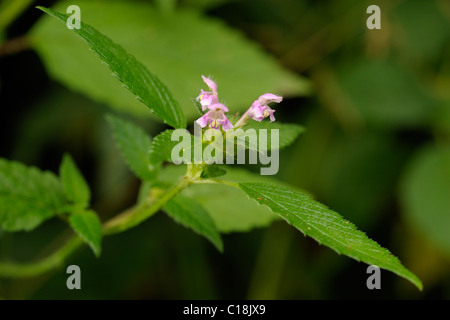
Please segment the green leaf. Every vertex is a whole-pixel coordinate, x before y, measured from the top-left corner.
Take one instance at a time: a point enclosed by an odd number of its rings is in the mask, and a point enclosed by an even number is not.
[[[202,110],[202,108],[201,103],[195,99],[192,99],[192,100],[197,111],[200,116],[201,116],[206,112]]]
[[[181,194],[187,197],[192,198],[199,202],[208,213],[214,221],[218,229],[221,233],[240,232],[247,232],[254,228],[265,227],[271,224],[275,220],[279,220],[278,216],[272,213],[270,209],[258,205],[254,202],[248,200],[247,196],[237,189],[221,184],[214,185],[206,184],[195,184],[184,190]],[[270,176],[263,176],[255,174],[243,169],[226,166],[227,175],[226,179],[230,181],[237,182],[253,181],[271,183],[281,183]],[[174,183],[184,174],[185,166],[176,166],[172,165],[165,168],[161,172],[159,179],[164,182],[169,186]],[[217,166],[220,168],[225,168],[225,166]]]
[[[302,126],[295,124],[288,124],[277,122],[271,122],[266,120],[261,122],[253,121],[249,122],[246,126],[242,128],[244,135],[246,131],[250,129],[254,129],[256,133],[257,137],[257,143],[255,144],[249,143],[247,138],[242,142],[237,142],[238,146],[240,144],[252,150],[256,150],[264,153],[268,150],[275,149],[280,149],[284,148],[288,146],[295,141],[300,134],[304,132],[304,128]],[[272,146],[272,130],[278,130],[278,144]],[[235,139],[243,136],[239,134],[236,134],[232,136],[227,135],[226,139]],[[260,139],[263,131],[267,138],[267,143],[263,143]],[[238,129],[236,132],[239,133]]]
[[[188,228],[205,237],[221,252],[223,251],[223,244],[219,233],[213,221],[206,210],[198,202],[191,198],[185,197],[179,195],[167,202],[163,209],[169,216],[179,223]]]
[[[59,180],[53,173],[46,171],[41,171],[34,167],[27,167],[20,163],[0,158],[0,227],[6,231],[12,231],[31,230],[35,228],[43,222],[58,213],[62,212],[66,204],[66,200]]]
[[[346,255],[354,259],[389,270],[402,277],[408,280],[422,290],[422,283],[417,277],[403,266],[400,261],[387,250],[383,248],[360,231],[351,223],[342,218],[340,215],[312,199],[307,195],[287,187],[261,183],[240,183],[239,186],[250,198],[255,200],[260,204],[265,205],[271,209],[304,234],[313,238],[320,243],[334,249],[337,253]]]
[[[199,94],[201,88],[206,89],[200,75],[213,75],[219,86],[219,95],[226,101],[232,113],[248,108],[252,102],[265,92],[271,92],[288,97],[307,93],[310,87],[309,82],[290,71],[281,67],[279,63],[240,33],[220,21],[191,10],[176,10],[170,14],[162,15],[148,2],[79,0],[77,4],[82,8],[82,20],[94,26],[132,54],[165,83],[190,119],[199,115],[190,101]],[[95,56],[89,53],[85,45],[63,27],[58,27],[53,19],[44,16],[34,27],[30,36],[34,47],[42,59],[50,76],[73,89],[124,112],[131,112],[138,115],[146,114],[146,109],[114,79],[105,71],[105,67],[99,64]],[[63,13],[73,1],[59,1],[53,9]]]
[[[96,256],[100,256],[101,250],[102,230],[102,226],[100,221],[97,215],[94,211],[89,210],[87,211],[83,211],[72,214],[69,218],[70,223],[75,232],[90,246]]]
[[[75,28],[72,30],[86,41],[92,50],[110,69],[115,77],[117,77],[127,89],[131,92],[155,114],[168,124],[176,128],[182,128],[186,126],[186,121],[183,113],[178,104],[173,98],[171,94],[165,85],[141,63],[133,56],[126,52],[121,46],[116,44],[109,38],[90,26],[82,22],[80,30]],[[37,7],[65,24],[69,16],[43,7]],[[79,59],[75,58],[70,64],[75,65],[79,68],[82,64]],[[84,69],[87,74],[91,77],[90,69]],[[107,94],[111,94],[115,89],[107,90]],[[71,52],[69,48],[66,48],[67,53]],[[83,7],[83,13],[88,9]],[[66,29],[62,25],[59,29]],[[47,39],[52,38],[47,35]]]
[[[117,145],[121,152],[126,162],[133,172],[142,180],[148,180],[154,178],[154,172],[150,171],[149,164],[148,155],[151,143],[151,139],[141,128],[130,122],[124,120],[112,115],[107,115],[107,120],[114,133],[114,135]]]
[[[406,217],[414,226],[434,244],[439,248],[450,255],[450,236],[449,232],[450,220],[450,147],[441,148],[429,146],[419,152],[413,159],[411,164],[406,172],[401,190],[401,199]]]
[[[346,218],[365,230],[370,231],[377,223],[383,215],[384,208],[392,199],[392,194],[396,192],[396,184],[406,158],[409,154],[408,148],[401,144],[391,135],[384,135],[376,132],[353,135],[343,134],[334,134],[322,156],[320,170],[314,174],[314,178],[317,183],[315,191],[329,205],[338,212],[345,212]]]
[[[77,167],[71,156],[69,154],[65,154],[62,162],[60,168],[60,172],[61,182],[67,199],[77,205],[80,205],[84,210],[89,204],[91,195],[89,187],[83,176]]]
[[[206,166],[205,166],[202,173],[201,174],[201,178],[205,179],[210,178],[214,178],[222,176],[226,174],[228,172],[222,168],[216,165],[208,165]]]

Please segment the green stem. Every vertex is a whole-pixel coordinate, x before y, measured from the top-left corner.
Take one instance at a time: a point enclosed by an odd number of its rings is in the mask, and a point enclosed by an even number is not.
[[[80,237],[74,237],[67,242],[63,247],[46,258],[38,262],[25,264],[7,263],[0,264],[0,274],[4,277],[30,277],[38,275],[44,273],[57,267],[62,265],[66,258],[72,254],[83,242]]]
[[[4,29],[22,13],[34,0],[11,0],[9,1],[5,1],[0,7],[0,33],[4,31]]]
[[[127,230],[139,224],[150,217],[161,209],[165,204],[182,190],[198,179],[203,169],[203,165],[188,165],[188,172],[179,182],[166,192],[160,195],[161,197],[140,204],[125,211],[104,224],[103,233],[106,235],[116,234]],[[0,275],[4,277],[29,277],[39,275],[62,265],[66,258],[72,254],[79,247],[84,243],[77,235],[70,240],[60,249],[41,261],[34,263],[21,264],[11,263],[0,263]]]

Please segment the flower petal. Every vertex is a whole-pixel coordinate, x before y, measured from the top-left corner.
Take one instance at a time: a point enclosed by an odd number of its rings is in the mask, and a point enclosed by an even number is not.
[[[280,103],[281,102],[283,98],[282,96],[278,96],[274,94],[270,93],[266,93],[266,94],[261,95],[258,99],[261,104],[264,105],[265,105],[272,102]]]
[[[207,112],[207,113],[203,115],[203,116],[196,120],[196,122],[199,126],[203,128],[207,126],[208,122],[212,121],[211,120],[209,116],[209,112]]]
[[[206,77],[202,75],[202,78],[204,82],[208,85],[208,87],[212,89],[214,93],[217,92],[217,85],[214,81],[209,78]]]

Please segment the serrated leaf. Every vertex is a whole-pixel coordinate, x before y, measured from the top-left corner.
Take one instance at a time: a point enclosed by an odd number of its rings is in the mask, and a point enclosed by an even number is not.
[[[151,143],[151,138],[141,128],[130,122],[124,120],[112,115],[108,115],[106,118],[113,131],[117,145],[130,169],[136,174],[136,176],[143,180],[148,180],[154,178],[154,172],[150,171],[148,156]]]
[[[408,280],[422,290],[422,283],[418,278],[401,264],[401,262],[386,249],[367,237],[364,233],[360,231],[351,223],[342,218],[340,215],[302,193],[287,187],[261,183],[240,183],[239,186],[250,198],[255,200],[260,204],[267,206],[304,234],[313,238],[320,243],[334,249],[337,253],[345,255],[357,260],[389,270],[402,277]]]
[[[167,202],[163,209],[169,216],[179,223],[188,228],[205,237],[221,252],[223,251],[223,244],[219,233],[213,221],[206,210],[196,201],[193,199],[179,195]]]
[[[415,227],[437,247],[449,254],[450,254],[450,237],[449,232],[450,220],[450,147],[440,148],[428,146],[417,154],[413,159],[405,175],[401,191],[401,199],[406,217]]]
[[[185,117],[181,109],[165,85],[140,62],[135,57],[128,53],[119,45],[113,42],[111,39],[99,32],[91,26],[81,22],[81,29],[74,28],[73,31],[86,41],[92,50],[109,68],[117,79],[131,92],[155,114],[168,124],[176,128],[182,128],[186,127],[186,122]],[[65,24],[69,15],[59,13],[47,8],[37,7]],[[79,59],[75,59],[70,63],[80,68]],[[90,74],[89,70],[85,69],[86,73]],[[113,89],[106,94],[112,94]],[[67,54],[71,51],[67,47]],[[51,38],[47,36],[47,41]],[[62,25],[60,28],[65,29]]]
[[[234,112],[248,108],[250,102],[265,92],[275,92],[286,97],[308,93],[310,85],[305,79],[281,67],[278,62],[237,31],[230,28],[220,20],[211,18],[192,10],[176,10],[167,15],[162,15],[148,2],[78,0],[77,4],[82,8],[82,20],[91,24],[131,53],[166,84],[182,107],[190,120],[197,116],[197,112],[190,102],[192,98],[197,96],[204,85],[200,75],[213,75],[219,86],[219,95],[224,99]],[[123,112],[131,112],[139,115],[146,114],[146,109],[114,79],[104,69],[97,60],[74,35],[66,31],[64,27],[57,27],[52,18],[43,16],[31,31],[32,44],[42,59],[50,75],[70,88],[116,108]],[[64,12],[73,1],[58,1],[53,10]]]
[[[87,207],[90,201],[91,196],[89,187],[83,176],[77,167],[73,159],[69,154],[65,154],[62,162],[60,168],[60,177],[64,192],[68,200],[79,206],[83,209]]]
[[[351,66],[342,69],[338,77],[339,85],[348,97],[351,104],[350,108],[355,108],[358,112],[368,124],[384,129],[390,129],[400,127],[412,127],[425,124],[430,120],[432,109],[434,102],[418,84],[414,77],[408,70],[401,67],[401,65],[387,61],[369,60],[355,61]]]
[[[34,167],[27,167],[20,163],[0,158],[0,227],[6,231],[32,230],[46,220],[61,212],[65,208],[66,201],[60,181],[53,173],[46,171],[42,171]]]
[[[89,210],[87,211],[83,211],[77,212],[73,214],[69,217],[69,221],[71,225],[74,230],[91,248],[96,256],[100,256],[101,251],[102,229],[102,225],[97,215],[94,211]]]

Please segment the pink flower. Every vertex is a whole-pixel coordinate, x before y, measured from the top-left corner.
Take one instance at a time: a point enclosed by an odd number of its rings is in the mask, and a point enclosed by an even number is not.
[[[223,130],[226,131],[229,129],[233,128],[233,126],[227,118],[224,113],[229,111],[225,105],[218,103],[208,105],[209,111],[197,120],[195,121],[203,128],[209,124],[210,127],[214,129],[219,130],[221,124]]]
[[[269,116],[271,122],[275,121],[274,113],[275,111],[268,106],[268,103],[274,102],[279,103],[284,99],[280,96],[275,95],[270,93],[265,93],[267,94],[262,95],[256,100],[253,103],[249,110],[246,112],[248,117],[260,122],[265,118]]]
[[[202,88],[200,95],[195,99],[200,102],[202,106],[202,111],[204,111],[212,105],[218,103],[218,100],[217,85],[215,82],[208,78],[202,75],[203,80],[208,86],[211,90],[212,91],[204,91]]]

